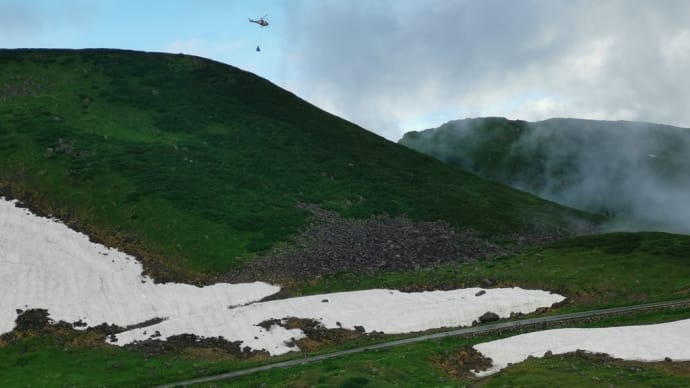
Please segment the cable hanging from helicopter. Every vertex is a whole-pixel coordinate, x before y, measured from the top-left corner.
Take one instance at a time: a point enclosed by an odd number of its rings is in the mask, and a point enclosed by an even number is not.
[[[255,19],[248,18],[249,22],[251,23],[255,23],[262,27],[266,27],[270,24],[269,23],[266,18],[267,16],[268,15],[264,15],[264,16],[260,18],[255,20]],[[256,51],[256,52],[260,52],[261,50],[260,46],[258,45],[257,44]]]

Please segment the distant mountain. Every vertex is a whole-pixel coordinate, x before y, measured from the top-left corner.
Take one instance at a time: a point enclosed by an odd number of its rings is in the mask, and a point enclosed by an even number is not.
[[[512,186],[565,205],[592,212],[615,214],[617,219],[612,226],[618,229],[649,229],[690,234],[690,129],[640,122],[567,119],[553,119],[537,122],[516,121],[492,117],[452,121],[434,129],[406,133],[398,143],[458,166],[485,178]]]

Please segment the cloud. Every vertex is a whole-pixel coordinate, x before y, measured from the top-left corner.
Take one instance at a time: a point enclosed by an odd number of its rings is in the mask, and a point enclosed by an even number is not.
[[[526,123],[491,120],[464,119],[447,123],[437,129],[408,135],[402,143],[412,148],[460,166],[479,175],[535,194],[543,198],[575,208],[595,213],[604,212],[617,215],[607,228],[613,230],[654,230],[690,234],[690,173],[690,129],[638,122],[555,119]],[[542,105],[548,109],[559,106],[546,101]]]
[[[543,197],[572,207],[595,212],[602,209],[611,209],[629,220],[618,218],[610,227],[615,230],[657,230],[680,233],[690,233],[690,209],[687,205],[690,194],[690,180],[686,171],[690,163],[690,131],[671,127],[661,127],[644,123],[557,120],[554,124],[550,121],[531,124],[532,131],[520,139],[511,151],[519,155],[541,155],[545,167],[543,173],[544,186],[537,190],[529,190]],[[521,182],[509,182],[519,186]],[[563,180],[569,182],[564,187]],[[568,172],[564,174],[564,165]]]
[[[545,119],[554,115],[586,118],[646,120],[690,127],[690,110],[686,109],[690,94],[690,77],[686,74],[690,64],[690,36],[685,15],[690,14],[690,1],[651,2],[642,0],[582,1],[420,1],[382,0],[377,2],[324,0],[317,2],[303,1],[295,10],[286,32],[293,56],[288,64],[293,70],[287,77],[286,86],[318,105],[392,139],[397,139],[406,123],[417,121],[429,112],[444,111],[475,116],[491,114],[531,120]]]

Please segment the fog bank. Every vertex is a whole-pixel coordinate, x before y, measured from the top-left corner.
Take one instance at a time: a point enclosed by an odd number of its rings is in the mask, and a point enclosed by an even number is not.
[[[609,214],[615,216],[609,227],[615,230],[654,230],[690,234],[690,129],[641,122],[552,119],[538,122],[512,121],[500,118],[454,120],[436,129],[407,133],[400,142],[405,145],[462,167],[479,175],[533,193],[549,200],[586,211]]]

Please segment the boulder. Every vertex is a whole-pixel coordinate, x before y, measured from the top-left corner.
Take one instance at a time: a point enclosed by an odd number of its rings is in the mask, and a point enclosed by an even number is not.
[[[493,312],[487,312],[483,314],[483,315],[479,317],[479,321],[482,323],[490,322],[499,320],[499,315]]]

